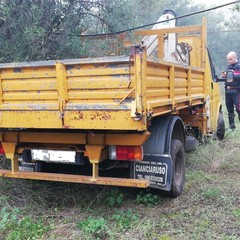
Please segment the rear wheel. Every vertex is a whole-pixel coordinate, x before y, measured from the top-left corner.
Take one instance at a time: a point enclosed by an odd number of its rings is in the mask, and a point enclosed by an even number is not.
[[[194,151],[196,148],[198,144],[198,143],[197,139],[191,136],[186,136],[186,151],[189,152]]]
[[[182,193],[185,180],[185,153],[183,145],[180,140],[174,139],[173,139],[171,143],[171,147],[170,152],[172,160],[172,182],[171,189],[169,193],[170,196],[173,197],[177,197]]]
[[[223,116],[224,115],[220,112],[219,111],[217,126],[216,135],[219,140],[222,140],[224,138],[225,134],[225,124]]]

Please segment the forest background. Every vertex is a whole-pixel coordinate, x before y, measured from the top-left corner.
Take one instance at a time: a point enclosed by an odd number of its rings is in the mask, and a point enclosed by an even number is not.
[[[65,183],[0,178],[0,239],[13,240],[39,239],[62,240],[68,239],[75,240],[95,239],[108,240],[179,240],[236,240],[240,239],[240,161],[239,157],[240,137],[240,123],[237,122],[237,128],[234,132],[228,133],[223,141],[211,140],[206,144],[200,145],[195,151],[187,154],[186,171],[186,181],[183,193],[180,197],[173,199],[143,190],[103,186],[93,186]],[[83,38],[78,35],[105,33],[120,31],[155,22],[165,9],[172,9],[179,16],[203,10],[207,8],[205,4],[195,4],[190,0],[121,0],[0,0],[0,62],[10,62],[76,58],[111,55],[116,54],[130,54],[130,49],[123,49],[123,38],[133,38],[133,32],[104,38]],[[239,37],[240,25],[240,4],[233,5],[179,19],[177,22],[178,26],[200,24],[204,15],[207,21],[208,48],[218,74],[226,67],[226,54],[230,51],[236,51],[240,57],[240,41]],[[0,158],[0,168],[4,167],[6,160]],[[225,117],[226,113],[225,104],[223,104]]]
[[[171,9],[179,16],[207,9],[207,6],[190,0],[152,0],[146,1],[138,0],[124,1],[111,0],[33,0],[0,0],[0,62],[15,62],[57,59],[63,59],[125,54],[129,54],[130,50],[123,47],[123,39],[132,39],[134,31],[98,38],[80,37],[80,35],[116,32],[156,22],[165,9]],[[226,54],[230,51],[236,51],[240,56],[240,45],[239,36],[240,26],[239,4],[234,4],[222,8],[178,19],[176,25],[188,25],[201,24],[203,15],[207,20],[207,29],[208,41],[207,45],[213,60],[217,73],[221,72],[226,66]],[[139,39],[132,42],[136,43],[140,41]]]

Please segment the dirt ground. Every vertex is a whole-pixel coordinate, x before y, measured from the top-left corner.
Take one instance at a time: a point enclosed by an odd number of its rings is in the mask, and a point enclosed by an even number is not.
[[[0,239],[79,239],[102,239],[143,240],[147,239],[156,240],[193,240],[197,239],[202,240],[212,239],[235,240],[240,239],[240,157],[239,153],[240,141],[240,131],[228,134],[224,141],[212,141],[205,145],[199,146],[197,150],[187,155],[187,166],[185,187],[183,193],[180,197],[172,199],[162,195],[158,195],[151,191],[128,188],[106,187],[101,187],[73,184],[38,181],[6,179],[0,178]]]

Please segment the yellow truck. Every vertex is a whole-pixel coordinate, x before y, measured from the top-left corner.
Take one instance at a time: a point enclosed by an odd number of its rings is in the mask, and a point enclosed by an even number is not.
[[[173,197],[179,196],[183,190],[185,174],[185,151],[192,139],[188,136],[203,137],[215,134],[222,139],[224,135],[224,124],[222,120],[219,86],[214,81],[215,75],[213,66],[206,47],[206,25],[204,19],[202,25],[180,27],[163,25],[149,30],[143,30],[135,33],[144,37],[141,43],[132,47],[131,53],[127,56],[112,56],[93,58],[15,63],[0,63],[0,131],[1,151],[11,162],[11,169],[0,169],[0,176],[4,177],[68,182],[77,183],[150,188],[168,192]],[[173,17],[167,12],[160,18],[169,23]]]

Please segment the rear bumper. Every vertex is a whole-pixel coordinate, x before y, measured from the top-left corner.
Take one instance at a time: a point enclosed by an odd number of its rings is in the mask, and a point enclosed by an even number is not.
[[[50,173],[30,172],[14,172],[14,173],[10,170],[0,170],[0,177],[15,178],[27,179],[38,180],[44,180],[48,181],[67,182],[76,183],[89,184],[102,185],[119,186],[130,187],[143,188],[147,188],[150,184],[151,183],[147,180],[130,179],[126,178],[120,178],[98,177],[94,178],[91,176],[83,176],[79,175],[63,174]]]

